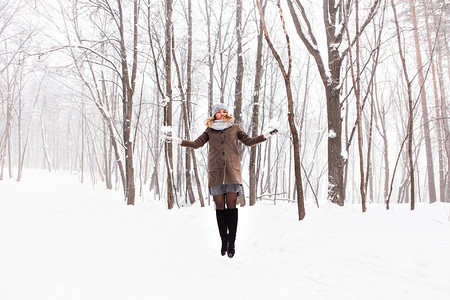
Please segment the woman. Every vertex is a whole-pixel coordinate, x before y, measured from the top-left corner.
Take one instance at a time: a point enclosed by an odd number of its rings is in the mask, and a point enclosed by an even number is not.
[[[236,207],[236,199],[241,193],[242,178],[240,167],[240,157],[238,147],[238,139],[247,146],[253,146],[264,141],[271,135],[276,134],[278,130],[274,129],[266,133],[253,138],[249,136],[243,131],[239,125],[234,124],[234,116],[228,113],[229,109],[228,106],[222,103],[212,105],[213,116],[205,121],[207,128],[195,141],[182,140],[175,137],[167,137],[165,141],[178,143],[182,146],[196,149],[201,147],[209,141],[208,169],[208,181],[209,193],[212,195],[216,205],[216,214],[217,222],[222,243],[221,250],[222,257],[227,253],[231,259],[235,253],[235,242],[237,227],[238,215],[238,211]]]

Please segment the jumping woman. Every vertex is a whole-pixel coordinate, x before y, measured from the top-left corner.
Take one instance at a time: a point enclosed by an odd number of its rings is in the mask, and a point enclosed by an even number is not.
[[[216,217],[222,244],[221,249],[221,255],[223,256],[227,253],[230,258],[234,257],[238,217],[238,210],[236,206],[237,197],[241,194],[242,179],[240,165],[240,157],[238,149],[238,139],[246,146],[253,146],[264,141],[270,136],[275,134],[279,131],[275,129],[256,137],[252,138],[243,131],[240,126],[234,123],[234,116],[230,114],[228,106],[222,103],[217,103],[212,106],[213,116],[205,120],[206,130],[194,141],[183,140],[175,137],[167,137],[165,141],[170,142],[178,143],[182,146],[197,149],[209,142],[208,167],[208,182],[209,192],[213,197],[216,207]]]

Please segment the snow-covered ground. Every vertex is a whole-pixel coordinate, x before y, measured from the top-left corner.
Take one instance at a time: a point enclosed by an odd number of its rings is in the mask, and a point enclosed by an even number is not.
[[[167,210],[165,201],[139,199],[134,207],[123,204],[121,192],[109,191],[100,186],[93,190],[91,184],[80,184],[76,176],[26,169],[21,184],[9,179],[0,181],[0,299],[242,299],[450,299],[450,206],[441,204],[419,204],[412,213],[407,205],[392,205],[391,211],[385,211],[383,206],[369,205],[367,213],[361,214],[359,206],[340,207],[324,204],[320,209],[308,204],[306,220],[298,222],[296,204],[263,202],[253,207],[239,208],[239,222],[235,258],[220,257],[220,243],[213,205],[202,209],[198,206]]]

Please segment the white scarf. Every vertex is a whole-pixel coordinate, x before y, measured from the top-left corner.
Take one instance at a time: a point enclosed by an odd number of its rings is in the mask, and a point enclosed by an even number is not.
[[[215,120],[211,125],[210,127],[215,130],[220,131],[229,128],[229,127],[233,126],[233,124],[232,122],[228,122],[221,120]]]

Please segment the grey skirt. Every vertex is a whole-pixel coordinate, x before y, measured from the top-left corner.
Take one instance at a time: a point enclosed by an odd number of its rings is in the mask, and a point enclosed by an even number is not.
[[[214,196],[228,193],[229,192],[237,193],[237,195],[238,197],[241,193],[241,185],[239,184],[221,184],[223,185],[218,185],[209,187],[209,191],[210,195]]]

